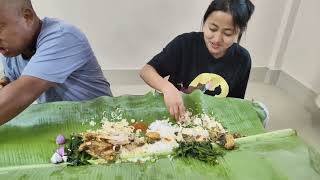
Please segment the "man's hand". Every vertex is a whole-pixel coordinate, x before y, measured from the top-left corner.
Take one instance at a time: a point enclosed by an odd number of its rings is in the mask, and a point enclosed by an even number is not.
[[[4,87],[10,83],[10,80],[6,77],[1,77],[0,80],[0,89]]]
[[[55,85],[55,83],[47,81],[37,78],[30,76],[21,76],[20,78],[10,83],[0,90],[0,125],[4,124],[16,116],[20,113],[36,100],[40,95]]]

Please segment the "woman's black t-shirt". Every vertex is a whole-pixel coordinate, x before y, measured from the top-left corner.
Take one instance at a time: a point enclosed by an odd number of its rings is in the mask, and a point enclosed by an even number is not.
[[[247,50],[236,43],[235,43],[229,48],[224,56],[218,59],[214,58],[209,52],[205,44],[203,36],[203,32],[194,32],[190,33],[186,33],[178,36],[165,47],[162,52],[156,55],[148,64],[155,68],[156,71],[163,77],[169,76],[169,82],[170,82],[181,91],[189,93],[198,88],[206,94],[218,97],[227,97],[244,98],[251,67],[251,59]]]

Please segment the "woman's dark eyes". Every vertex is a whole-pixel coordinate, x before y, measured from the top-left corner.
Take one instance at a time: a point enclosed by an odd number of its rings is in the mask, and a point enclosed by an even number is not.
[[[227,32],[229,33],[224,32],[223,34],[227,36],[232,36],[234,34]],[[215,32],[218,30],[216,29],[208,28],[211,30],[209,31]]]

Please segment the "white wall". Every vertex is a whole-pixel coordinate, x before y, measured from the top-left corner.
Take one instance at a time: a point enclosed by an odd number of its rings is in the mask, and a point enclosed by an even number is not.
[[[46,0],[34,1],[34,5],[41,17],[45,16],[58,17],[78,26],[86,33],[90,41],[103,69],[139,69],[158,52],[160,52],[165,45],[176,36],[184,32],[199,31],[201,27],[201,21],[207,7],[211,0],[141,0],[137,1],[127,0],[97,0],[93,1],[83,0]],[[267,66],[270,56],[272,52],[284,7],[288,0],[255,0],[256,10],[249,25],[248,31],[242,40],[242,44],[250,50],[253,61],[253,66]]]
[[[208,5],[210,0],[142,0],[137,1],[127,0],[96,0],[92,1],[84,0],[46,0],[34,1],[34,5],[40,16],[58,17],[78,26],[85,32],[89,39],[103,69],[139,69],[150,59],[157,53],[160,52],[165,45],[176,36],[184,32],[199,31],[203,14]]]
[[[282,69],[291,76],[295,78],[305,86],[319,94],[320,94],[320,28],[320,20],[319,22],[320,13],[319,9],[320,5],[320,0],[302,0],[299,9],[292,32],[291,36],[288,43],[286,50],[283,57],[283,62]]]
[[[267,67],[269,63],[272,54],[274,50],[274,46],[276,42],[279,29],[281,26],[281,19],[284,14],[284,10],[289,0],[256,0],[252,2],[254,2],[255,6],[255,11],[248,25],[248,28],[246,34],[242,40],[242,45],[248,49],[251,55],[254,67]]]

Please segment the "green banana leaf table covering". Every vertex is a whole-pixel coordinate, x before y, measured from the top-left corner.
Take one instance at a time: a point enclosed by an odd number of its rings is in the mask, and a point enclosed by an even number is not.
[[[114,179],[118,180],[127,179],[146,179],[150,180],[157,179],[161,180],[170,179],[194,179],[198,180],[207,179],[252,180],[258,179],[275,180],[289,179],[304,180],[320,180],[320,155],[318,151],[305,143],[299,138],[294,130],[284,130],[266,133],[261,122],[262,111],[254,102],[232,98],[216,98],[205,95],[198,91],[188,95],[184,95],[184,101],[187,108],[194,114],[206,113],[213,116],[225,126],[229,132],[242,134],[248,137],[238,139],[236,143],[238,147],[232,151],[227,151],[225,155],[219,159],[219,165],[211,166],[193,159],[174,159],[162,158],[155,162],[147,162],[142,164],[130,163],[103,165],[94,165],[75,167],[71,167],[64,164],[56,165],[50,164],[50,158],[56,149],[55,138],[58,134],[70,135],[88,130],[98,128],[103,117],[116,120],[121,118],[141,120],[148,124],[158,119],[167,119],[169,116],[161,94],[151,92],[143,96],[101,97],[90,101],[78,102],[59,102],[31,106],[16,118],[0,128],[0,179]],[[91,121],[97,122],[95,126],[89,125]]]

